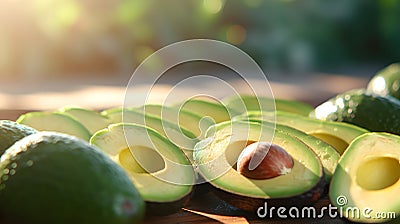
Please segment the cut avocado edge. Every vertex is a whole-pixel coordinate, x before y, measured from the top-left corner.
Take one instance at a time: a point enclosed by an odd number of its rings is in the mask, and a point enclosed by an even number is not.
[[[189,159],[192,160],[192,155],[193,149],[195,144],[199,141],[193,133],[185,129],[174,123],[164,120],[159,117],[150,114],[146,114],[139,110],[130,108],[117,108],[108,113],[108,115],[113,122],[118,123],[124,122],[125,123],[134,123],[147,126],[155,130],[162,135],[166,137],[176,145],[179,146]]]
[[[273,111],[277,110],[289,112],[304,116],[308,116],[308,115],[313,109],[311,105],[299,101],[293,100],[279,99],[275,99],[263,96],[245,95],[238,95],[240,96],[235,96],[224,99],[228,108],[232,108],[237,111],[239,111],[238,115],[247,111]],[[243,106],[244,104],[245,108]]]
[[[349,144],[357,137],[370,131],[363,128],[350,124],[341,122],[329,121],[323,121],[316,119],[297,115],[289,112],[279,111],[274,112],[256,111],[250,111],[246,114],[244,114],[234,118],[234,120],[269,121],[276,121],[276,123],[288,126],[299,130],[318,138],[331,145],[336,149],[339,154],[343,154]]]
[[[71,116],[87,128],[91,134],[93,134],[97,131],[106,127],[110,124],[110,121],[107,116],[103,115],[96,111],[84,108],[73,106],[68,106],[61,108],[57,111]]]
[[[197,114],[202,117],[209,117],[213,119],[213,123],[218,123],[229,120],[234,116],[237,112],[227,108],[223,103],[199,99],[190,99],[182,103],[174,105],[175,108],[183,109],[184,110]]]
[[[63,133],[72,135],[80,138],[86,141],[90,139],[91,135],[89,131],[85,126],[69,115],[58,112],[29,112],[22,115],[18,118],[16,122],[22,124],[29,126],[39,131],[51,131]]]
[[[179,125],[180,127],[189,131],[199,138],[204,137],[205,132],[208,127],[214,124],[211,119],[205,119],[208,117],[203,117],[190,111],[185,110],[174,107],[157,104],[147,104],[143,106],[135,109],[142,110],[145,114],[150,114],[156,116],[160,118]]]
[[[154,210],[156,214],[169,214],[176,211],[176,209],[182,207],[183,203],[187,201],[191,194],[195,180],[195,173],[191,164],[183,152],[175,145],[166,138],[151,128],[136,124],[127,123],[111,124],[107,129],[101,130],[91,137],[90,143],[101,149],[111,157],[116,162],[123,167],[140,193],[143,199],[151,206],[159,206],[160,211]],[[170,208],[176,208],[172,212]],[[152,171],[151,173],[146,171]]]
[[[257,123],[239,122],[224,122],[215,126],[212,136],[201,141],[195,146],[194,157],[201,175],[212,185],[226,194],[230,195],[236,200],[229,200],[229,196],[223,198],[233,205],[244,210],[253,211],[263,204],[267,200],[272,203],[284,203],[285,199],[291,198],[290,203],[295,203],[314,202],[323,194],[325,183],[323,168],[321,163],[314,152],[306,145],[302,142],[291,136],[280,132],[273,133],[273,125],[262,125]],[[284,148],[292,157],[295,163],[292,170],[289,174],[266,180],[256,180],[250,179],[238,173],[234,167],[238,157],[243,148],[251,142],[260,141],[265,141],[271,137],[271,131],[273,135],[274,133],[272,142]],[[299,175],[304,179],[298,179]]]
[[[338,166],[333,176],[330,186],[330,191],[329,195],[332,203],[344,212],[342,214],[351,221],[358,222],[369,222],[376,223],[389,221],[390,218],[385,219],[383,218],[377,219],[377,211],[386,215],[394,215],[398,218],[400,214],[400,200],[395,200],[400,193],[400,149],[400,136],[386,133],[371,132],[362,135],[355,139],[350,145],[339,161]],[[352,213],[354,208],[360,211],[359,218]],[[368,214],[362,213],[368,208]]]

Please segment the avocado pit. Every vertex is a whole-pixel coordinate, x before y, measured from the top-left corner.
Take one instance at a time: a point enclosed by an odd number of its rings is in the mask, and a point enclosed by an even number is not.
[[[278,145],[266,142],[254,142],[246,147],[241,153],[238,159],[237,164],[237,171],[248,178],[253,179],[268,179],[276,177],[290,173],[293,167],[294,163],[292,158],[283,148]]]

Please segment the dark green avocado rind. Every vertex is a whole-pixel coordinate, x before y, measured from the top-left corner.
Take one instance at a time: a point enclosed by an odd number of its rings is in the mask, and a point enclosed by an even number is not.
[[[377,72],[373,78],[369,81],[367,89],[368,93],[371,93],[383,96],[389,95],[398,99],[400,99],[400,63],[394,63]]]
[[[1,120],[0,123],[0,157],[4,152],[4,151],[16,142],[24,137],[33,134],[38,132],[34,129],[25,125],[20,124],[12,121],[6,120]]]
[[[351,123],[371,131],[380,132],[387,132],[396,134],[400,134],[400,101],[392,97],[388,96],[384,97],[376,95],[367,94],[362,88],[361,90],[353,90],[340,94],[317,107],[314,111],[310,113],[310,116],[319,119]]]
[[[31,223],[35,224],[54,223],[64,224],[75,223],[102,223],[106,224],[113,223],[119,224],[140,222],[145,212],[144,203],[135,187],[122,169],[98,149],[79,139],[63,134],[48,132],[33,134],[19,141],[6,151],[1,158],[0,171],[0,217],[1,223]]]

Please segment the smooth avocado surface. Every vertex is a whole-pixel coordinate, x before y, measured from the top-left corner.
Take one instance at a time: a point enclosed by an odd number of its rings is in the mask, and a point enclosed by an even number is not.
[[[139,223],[144,214],[144,203],[135,187],[123,170],[104,153],[80,139],[63,134],[51,132],[40,132],[23,138],[7,150],[1,157],[0,170],[0,223],[32,223],[37,224],[58,223],[62,224],[76,223],[83,224],[90,223],[107,224],[114,223],[118,224]]]

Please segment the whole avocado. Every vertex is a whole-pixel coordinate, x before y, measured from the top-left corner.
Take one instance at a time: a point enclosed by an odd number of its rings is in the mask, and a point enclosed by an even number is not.
[[[368,84],[367,91],[369,93],[376,94],[382,96],[387,96],[387,95],[400,99],[400,63],[394,63],[390,65],[381,70],[370,80]]]
[[[379,131],[392,133],[396,134],[400,134],[400,101],[395,98],[388,96],[384,97],[368,93],[363,89],[359,89],[353,90],[338,95],[318,106],[310,113],[310,117],[322,120],[327,120],[345,122],[353,124],[364,128],[370,131],[374,131],[379,132]]]
[[[19,223],[44,224],[50,223],[67,224],[71,223],[82,224],[90,223],[105,224],[127,224],[140,222],[144,214],[144,203],[135,187],[122,169],[98,149],[79,139],[68,135],[52,132],[40,132],[28,136],[20,140],[5,151],[1,158],[0,167],[0,223],[5,224]]]

